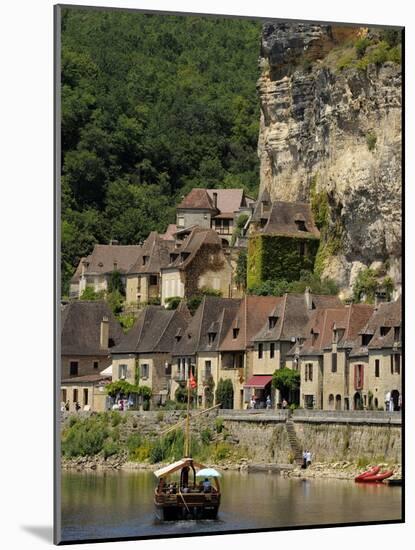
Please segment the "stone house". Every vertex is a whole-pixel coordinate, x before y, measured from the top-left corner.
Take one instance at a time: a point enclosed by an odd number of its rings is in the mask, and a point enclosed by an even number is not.
[[[61,401],[65,402],[69,401],[70,410],[73,411],[77,402],[83,407],[92,410],[103,410],[105,406],[105,397],[104,386],[110,381],[110,377],[100,373],[111,364],[110,352],[112,348],[120,342],[123,335],[121,327],[104,301],[75,301],[65,306],[61,315]]]
[[[216,232],[210,229],[202,229],[195,226],[182,241],[176,241],[176,246],[170,252],[170,263],[166,266],[161,268],[162,304],[166,304],[167,299],[175,296],[187,298],[200,293],[201,289],[208,288],[220,291],[223,297],[229,297],[231,293],[232,275],[232,268],[224,253],[220,239]]]
[[[251,214],[251,206],[254,202],[252,198],[246,195],[243,189],[213,189],[193,188],[182,200],[176,210],[176,224],[178,230],[196,226],[215,230],[220,237],[224,247],[229,246],[236,221],[241,214]]]
[[[177,336],[184,331],[191,318],[189,311],[183,303],[175,310],[167,310],[160,306],[146,306],[129,332],[125,334],[120,343],[111,350],[112,364],[112,381],[122,379],[134,384],[151,387],[152,392],[152,401],[154,405],[159,405],[171,397],[170,386],[172,363],[172,352]]]
[[[278,369],[286,366],[286,356],[296,342],[301,344],[307,337],[307,327],[310,317],[317,308],[328,307],[341,307],[341,301],[337,296],[325,295],[314,295],[307,288],[304,294],[286,294],[278,300],[276,307],[270,313],[261,330],[254,336],[253,367],[253,374],[270,376]],[[261,401],[265,401],[264,392],[258,389],[257,396]],[[276,401],[281,401],[277,390]],[[273,391],[270,395],[273,401]]]
[[[95,292],[104,291],[108,291],[108,285],[111,275],[115,271],[119,271],[120,275],[125,288],[126,282],[126,274],[136,260],[141,248],[140,245],[123,245],[115,244],[114,240],[110,245],[96,244],[91,254],[86,257],[81,259],[73,276],[70,281],[70,297],[75,298],[79,298],[87,286],[93,288]]]
[[[176,341],[173,351],[172,394],[173,397],[178,387],[185,388],[191,370],[197,382],[198,405],[205,406],[212,401],[217,383],[220,370],[220,355],[218,351],[219,344],[224,333],[224,329],[241,301],[232,299],[212,296],[204,296],[193,317],[184,331],[176,335]]]
[[[366,325],[374,310],[373,306],[365,304],[352,304],[348,306],[316,310],[307,327],[308,335],[301,346],[295,346],[287,355],[287,359],[291,359],[293,367],[299,369],[301,375],[300,398],[300,406],[328,410],[347,410],[360,408],[355,398],[355,388],[351,366],[350,353],[360,332]]]
[[[271,376],[254,376],[253,367],[253,362],[255,346],[253,338],[258,333],[281,300],[281,298],[272,296],[261,296],[247,295],[242,299],[239,307],[219,347],[220,355],[220,364],[218,378],[231,380],[233,385],[234,399],[234,409],[243,409],[249,401],[251,394],[257,390],[270,390]]]
[[[284,279],[289,281],[298,280],[302,270],[313,271],[315,258],[319,244],[320,234],[315,224],[309,203],[275,201],[271,205],[268,194],[264,192],[258,202],[251,219],[249,231],[247,269],[247,288],[251,289],[267,280],[275,280]]]
[[[349,354],[350,368],[350,375],[349,386],[353,388],[354,393],[353,398],[354,408],[400,410],[402,402],[402,366],[401,306],[401,297],[394,302],[387,302],[378,304],[365,327],[361,330]]]
[[[153,299],[161,299],[161,269],[168,266],[170,261],[170,254],[173,250],[175,246],[175,242],[166,238],[154,231],[152,231],[141,247],[136,259],[129,269],[126,276],[126,300],[127,304],[146,304]]]

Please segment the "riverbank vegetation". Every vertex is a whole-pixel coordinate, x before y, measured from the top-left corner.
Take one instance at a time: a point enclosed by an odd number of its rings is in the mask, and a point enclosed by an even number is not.
[[[160,435],[155,432],[145,434],[132,430],[126,429],[127,417],[115,411],[112,412],[98,413],[85,418],[72,416],[62,433],[62,457],[68,459],[79,457],[100,457],[104,460],[115,455],[121,455],[126,461],[155,464],[161,462],[169,462],[182,458],[184,450],[184,433],[182,428],[178,428],[164,435]],[[196,460],[209,461],[214,463],[228,459],[234,461],[248,455],[246,449],[236,445],[225,428],[221,419],[217,418],[212,428],[206,426],[193,433],[190,442],[191,454]]]

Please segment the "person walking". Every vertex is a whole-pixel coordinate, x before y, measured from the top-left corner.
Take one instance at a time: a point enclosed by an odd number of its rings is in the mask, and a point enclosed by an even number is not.
[[[306,469],[307,467],[307,452],[305,449],[303,452],[302,458],[303,456],[303,462],[301,467],[302,469]]]
[[[266,409],[271,409],[271,405],[272,405],[270,396],[268,395],[266,399]]]
[[[282,404],[282,408],[285,409],[287,408],[288,404],[289,403],[285,400],[287,399],[283,399]]]
[[[311,464],[312,456],[310,451],[307,451],[306,454],[306,467],[309,467]]]

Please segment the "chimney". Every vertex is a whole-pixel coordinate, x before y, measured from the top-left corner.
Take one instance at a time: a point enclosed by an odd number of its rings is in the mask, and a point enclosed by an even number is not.
[[[306,287],[304,294],[306,307],[309,310],[313,310],[312,297],[309,287]]]
[[[109,320],[107,316],[103,316],[100,327],[100,347],[103,349],[108,349],[109,345]]]
[[[213,199],[214,207],[217,208],[217,192],[213,192]]]

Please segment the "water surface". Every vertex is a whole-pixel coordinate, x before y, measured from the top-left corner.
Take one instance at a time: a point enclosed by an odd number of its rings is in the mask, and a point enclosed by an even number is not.
[[[401,519],[401,488],[382,485],[365,485],[343,480],[321,479],[304,480],[283,478],[275,474],[260,473],[250,474],[235,472],[225,472],[221,482],[222,500],[218,521],[197,521],[161,522],[155,518],[153,500],[155,478],[151,472],[62,472],[62,540],[74,540],[149,536],[160,535],[176,535],[237,530],[249,530],[323,524],[394,520]]]

